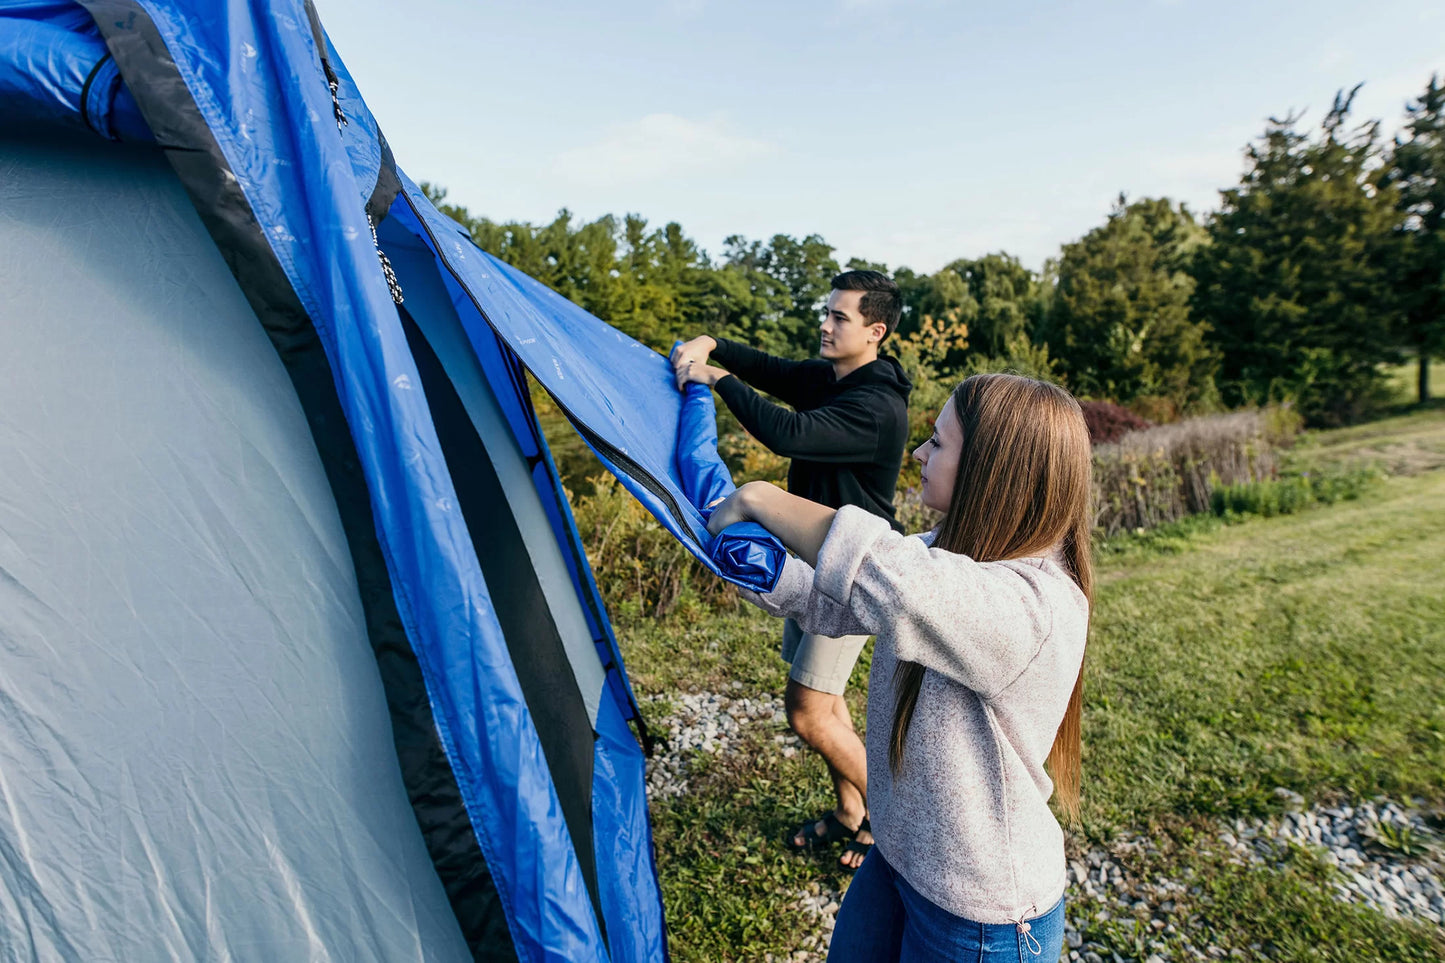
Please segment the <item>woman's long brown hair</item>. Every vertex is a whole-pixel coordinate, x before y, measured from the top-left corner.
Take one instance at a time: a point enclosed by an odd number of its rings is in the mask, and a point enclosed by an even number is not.
[[[1063,388],[1016,375],[980,374],[964,380],[950,397],[964,438],[954,489],[934,546],[984,562],[1041,556],[1058,549],[1063,566],[1092,604],[1091,523],[1091,446],[1081,410],[1075,399]],[[1047,760],[1061,808],[1069,820],[1078,820],[1081,771],[1082,668]],[[900,662],[893,680],[897,701],[889,752],[890,765],[895,774],[902,772],[904,743],[920,693],[925,669],[916,663]]]

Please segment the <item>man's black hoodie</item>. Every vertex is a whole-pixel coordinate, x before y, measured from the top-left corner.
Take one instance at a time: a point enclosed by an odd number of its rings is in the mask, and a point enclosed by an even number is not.
[[[791,458],[787,487],[792,493],[833,508],[854,504],[899,526],[894,515],[893,499],[908,432],[907,404],[912,385],[895,359],[883,356],[837,380],[830,362],[820,359],[789,361],[719,337],[711,357],[731,373],[717,382],[714,388],[746,430],[776,454]],[[786,402],[794,411],[764,400],[753,387]]]

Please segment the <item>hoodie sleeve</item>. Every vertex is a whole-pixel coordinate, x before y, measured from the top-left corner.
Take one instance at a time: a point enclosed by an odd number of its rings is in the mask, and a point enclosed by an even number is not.
[[[794,411],[768,401],[737,378],[731,376],[719,380],[714,388],[746,430],[777,455],[825,463],[849,463],[875,460],[881,434],[875,391],[851,390],[838,402],[808,411]]]
[[[717,348],[710,354],[713,359],[742,381],[797,408],[805,403],[805,378],[801,377],[804,362],[787,360],[721,337],[715,337]]]

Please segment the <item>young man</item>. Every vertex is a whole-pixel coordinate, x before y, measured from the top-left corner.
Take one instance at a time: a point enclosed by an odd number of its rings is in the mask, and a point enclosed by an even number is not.
[[[880,344],[894,331],[902,311],[898,286],[878,271],[851,271],[835,276],[820,327],[819,359],[791,362],[725,339],[702,335],[676,348],[671,359],[679,388],[692,381],[712,386],[748,432],[775,453],[792,459],[788,475],[788,491],[832,508],[855,504],[897,525],[892,502],[908,432],[907,405],[911,385],[895,359],[879,356]],[[787,839],[792,849],[811,849],[849,839],[841,864],[855,870],[873,841],[866,822],[866,756],[842,694],[867,637],[827,638],[806,634],[791,620],[785,624],[781,656],[792,665],[784,699],[790,725],[826,761],[836,790],[837,808],[802,825]],[[792,410],[763,399],[754,388],[787,402]],[[709,355],[728,370],[708,364]]]

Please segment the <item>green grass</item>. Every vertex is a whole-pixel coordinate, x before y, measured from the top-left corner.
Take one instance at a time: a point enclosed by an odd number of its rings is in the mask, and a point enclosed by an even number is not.
[[[1392,475],[1411,475],[1445,466],[1445,408],[1416,409],[1407,414],[1332,431],[1310,432],[1301,437],[1289,457],[1289,464],[1300,471],[1315,468],[1339,468],[1366,461],[1377,464]]]
[[[1189,551],[1162,558],[1139,555],[1102,568],[1089,656],[1086,770],[1091,777],[1085,812],[1094,833],[1144,822],[1155,814],[1256,814],[1270,808],[1273,787],[1284,786],[1311,795],[1419,795],[1445,802],[1445,597],[1439,573],[1445,572],[1445,473],[1434,473],[1390,480],[1358,500],[1297,515],[1226,526],[1194,534]]]
[[[1327,868],[1303,849],[1272,869],[1237,866],[1209,847],[1211,818],[1271,812],[1279,785],[1316,799],[1391,795],[1445,808],[1445,470],[1445,411],[1428,410],[1353,428],[1305,436],[1291,463],[1319,470],[1371,461],[1408,472],[1366,488],[1358,498],[1275,518],[1191,518],[1151,533],[1100,543],[1097,600],[1087,665],[1085,822],[1074,844],[1100,845],[1123,833],[1150,833],[1162,846],[1138,871],[1187,878],[1197,890],[1180,901],[1192,931],[1250,959],[1370,961],[1440,959],[1445,953],[1439,930],[1391,920],[1331,898]],[[653,805],[657,844],[674,957],[680,961],[756,960],[797,950],[819,927],[790,904],[811,885],[841,889],[848,878],[833,867],[834,853],[802,858],[784,851],[779,841],[786,828],[830,805],[824,767],[810,752],[785,758],[764,726],[744,752],[725,758],[699,755],[689,795]],[[744,605],[720,614],[692,611],[664,621],[640,621],[619,627],[633,682],[643,694],[722,689],[738,681],[740,695],[778,695],[784,683],[776,623]],[[1126,958],[1150,936],[1130,920],[1084,926]],[[849,700],[861,724],[867,662],[856,671]]]

